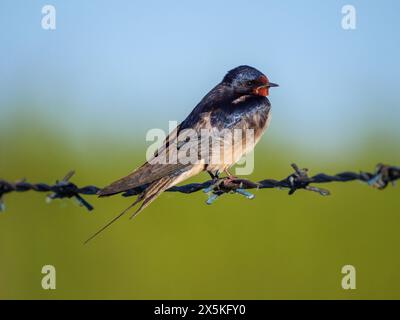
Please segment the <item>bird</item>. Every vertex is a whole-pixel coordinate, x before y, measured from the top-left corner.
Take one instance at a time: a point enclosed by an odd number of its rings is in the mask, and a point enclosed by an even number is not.
[[[213,179],[218,179],[219,174],[223,172],[232,177],[229,170],[243,155],[253,150],[256,144],[268,127],[271,119],[271,104],[268,98],[270,88],[280,85],[270,82],[267,76],[255,68],[247,65],[241,65],[227,72],[220,83],[204,96],[191,112],[167,137],[164,142],[149,160],[129,174],[105,187],[98,192],[99,197],[109,196],[135,189],[142,190],[135,202],[93,235],[86,242],[92,239],[103,231],[139,202],[140,206],[130,218],[138,214],[159,196],[164,191],[179,183],[204,171],[208,172]],[[234,150],[237,145],[236,141],[227,147],[231,149],[232,157],[227,157],[227,161],[219,161],[213,163],[204,157],[204,148],[203,143],[206,138],[188,139],[184,133],[189,131],[198,133],[204,130],[211,132],[236,129],[242,130],[251,129],[254,133],[254,138],[251,144]],[[188,162],[178,161],[173,162],[157,161],[162,158],[176,158],[180,150],[201,145],[197,161]],[[213,142],[205,144],[213,155],[220,150],[220,144]]]

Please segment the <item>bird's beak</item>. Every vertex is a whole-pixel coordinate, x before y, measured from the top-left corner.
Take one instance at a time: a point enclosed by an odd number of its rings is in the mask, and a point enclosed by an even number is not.
[[[262,85],[256,88],[253,92],[256,95],[263,96],[265,97],[269,95],[269,88],[273,87],[277,87],[280,85],[273,83],[269,82],[268,78],[265,76],[261,76],[260,78],[260,82],[263,83]]]
[[[279,85],[274,83],[269,82],[267,83],[262,85],[258,88],[268,88],[275,87],[279,87]]]

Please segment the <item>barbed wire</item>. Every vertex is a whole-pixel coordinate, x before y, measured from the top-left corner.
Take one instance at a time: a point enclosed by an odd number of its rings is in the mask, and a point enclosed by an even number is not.
[[[289,189],[288,195],[292,195],[299,189],[316,192],[323,196],[331,194],[328,190],[317,187],[309,184],[319,183],[360,181],[366,183],[371,186],[381,190],[386,188],[390,183],[394,184],[396,180],[400,179],[400,167],[381,164],[377,165],[374,173],[364,172],[344,172],[333,175],[329,175],[322,173],[309,177],[308,173],[309,169],[300,169],[296,164],[292,164],[294,172],[284,179],[280,180],[268,179],[262,180],[258,182],[254,182],[244,179],[228,177],[210,180],[202,183],[193,183],[180,186],[175,186],[165,191],[168,192],[178,192],[188,194],[202,190],[210,195],[206,204],[211,204],[219,197],[224,194],[231,193],[238,193],[251,200],[255,196],[246,190],[249,189],[266,189],[270,188]],[[79,187],[70,181],[75,172],[71,171],[61,180],[57,180],[55,184],[51,185],[43,183],[32,184],[23,179],[13,183],[0,179],[0,211],[4,211],[5,207],[4,202],[4,195],[13,192],[24,192],[32,190],[38,192],[51,192],[47,196],[47,200],[70,198],[75,198],[81,206],[90,211],[94,209],[92,205],[83,198],[82,195],[96,195],[101,188],[91,185],[83,187]],[[122,196],[127,197],[137,195],[145,191],[146,185],[140,187],[134,188],[122,194]]]

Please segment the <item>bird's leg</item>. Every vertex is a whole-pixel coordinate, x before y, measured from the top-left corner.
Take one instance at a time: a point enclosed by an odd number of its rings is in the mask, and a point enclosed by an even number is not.
[[[214,173],[210,171],[207,171],[209,174],[212,180],[212,182],[208,187],[203,190],[205,193],[209,193],[217,189],[219,185],[222,181],[219,177],[219,171],[217,171]],[[213,202],[216,198],[212,200]]]
[[[216,173],[210,172],[212,171],[207,171],[210,176],[212,180],[218,179],[219,178],[219,174],[218,170]]]
[[[236,179],[236,177],[230,173],[229,169],[227,167],[224,171],[227,176],[232,179]]]
[[[249,199],[253,199],[255,196],[246,190],[250,188],[258,188],[259,184],[244,179],[240,179],[234,176],[230,173],[228,169],[223,170],[227,175],[227,177],[219,178],[219,172],[214,174],[210,172],[209,173],[213,180],[212,184],[203,190],[205,193],[209,193],[209,197],[206,204],[211,204],[220,196],[225,193],[237,193],[242,195]]]
[[[204,192],[209,194],[208,198],[206,203],[210,205],[220,196],[225,193],[227,192],[220,187],[223,185],[226,178],[220,178],[219,176],[220,172],[218,170],[214,173],[210,171],[208,171],[208,172],[212,179],[211,183],[207,188],[203,189]]]

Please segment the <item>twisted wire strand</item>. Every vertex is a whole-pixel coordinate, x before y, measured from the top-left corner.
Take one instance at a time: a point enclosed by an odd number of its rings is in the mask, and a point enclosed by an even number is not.
[[[209,194],[208,204],[210,204],[220,196],[227,193],[238,193],[250,199],[255,197],[245,189],[265,189],[270,188],[289,189],[289,195],[294,194],[297,190],[302,189],[319,193],[324,196],[331,194],[328,190],[311,185],[315,183],[346,182],[358,180],[380,190],[385,189],[391,182],[393,185],[396,180],[400,179],[400,167],[381,164],[377,165],[374,173],[366,172],[344,172],[333,175],[329,175],[324,173],[320,173],[311,177],[308,176],[308,169],[300,169],[296,164],[292,164],[294,172],[284,179],[280,180],[268,179],[262,180],[258,182],[253,182],[245,179],[233,178],[225,178],[210,180],[200,183],[193,183],[180,186],[175,186],[165,191],[176,192],[188,194],[203,190]],[[92,205],[83,198],[82,195],[96,195],[101,188],[93,185],[89,185],[84,187],[80,187],[69,181],[75,172],[71,171],[61,180],[57,180],[55,184],[51,185],[43,183],[38,183],[34,184],[21,180],[13,183],[0,179],[0,212],[5,209],[3,200],[5,194],[13,192],[24,192],[28,191],[45,192],[50,192],[47,196],[47,200],[68,198],[75,198],[81,206],[90,211],[94,209]],[[137,195],[144,191],[146,186],[142,186],[130,190],[122,194],[125,197]]]

